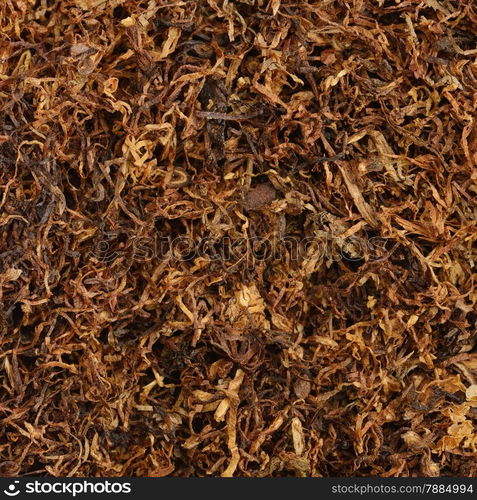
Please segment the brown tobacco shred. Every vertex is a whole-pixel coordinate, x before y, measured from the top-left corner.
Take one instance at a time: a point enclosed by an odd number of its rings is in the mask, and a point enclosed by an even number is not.
[[[288,0],[3,0],[0,11],[0,475],[103,476],[477,476],[477,3],[473,0],[368,0],[293,2]]]

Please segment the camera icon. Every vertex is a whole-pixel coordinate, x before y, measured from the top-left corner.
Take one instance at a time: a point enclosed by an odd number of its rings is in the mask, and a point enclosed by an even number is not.
[[[4,493],[8,496],[12,497],[17,496],[20,492],[20,490],[16,488],[20,481],[14,481],[13,483],[9,485],[7,489],[4,490]]]

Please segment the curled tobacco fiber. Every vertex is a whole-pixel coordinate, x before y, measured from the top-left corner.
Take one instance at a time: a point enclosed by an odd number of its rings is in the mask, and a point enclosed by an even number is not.
[[[0,15],[0,475],[4,476],[44,475],[61,476],[477,476],[477,119],[477,4],[472,0],[184,0],[1,0]]]

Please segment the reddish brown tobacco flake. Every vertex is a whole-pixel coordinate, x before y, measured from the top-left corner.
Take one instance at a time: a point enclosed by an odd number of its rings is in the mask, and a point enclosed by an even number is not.
[[[259,184],[248,191],[244,197],[243,204],[246,209],[251,210],[259,210],[265,207],[271,203],[275,199],[276,195],[276,191],[271,185],[263,183],[264,184]]]

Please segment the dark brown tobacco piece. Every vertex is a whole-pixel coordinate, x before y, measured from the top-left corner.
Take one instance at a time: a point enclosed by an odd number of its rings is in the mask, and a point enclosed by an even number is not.
[[[265,184],[259,184],[248,191],[244,197],[243,205],[246,209],[253,210],[258,210],[270,204],[274,200],[276,196],[276,191],[271,185],[263,183]]]
[[[477,476],[477,48],[477,3],[473,0],[365,0],[293,2],[289,0],[190,0],[2,0],[0,8],[0,476],[160,476],[282,477],[287,476]]]

